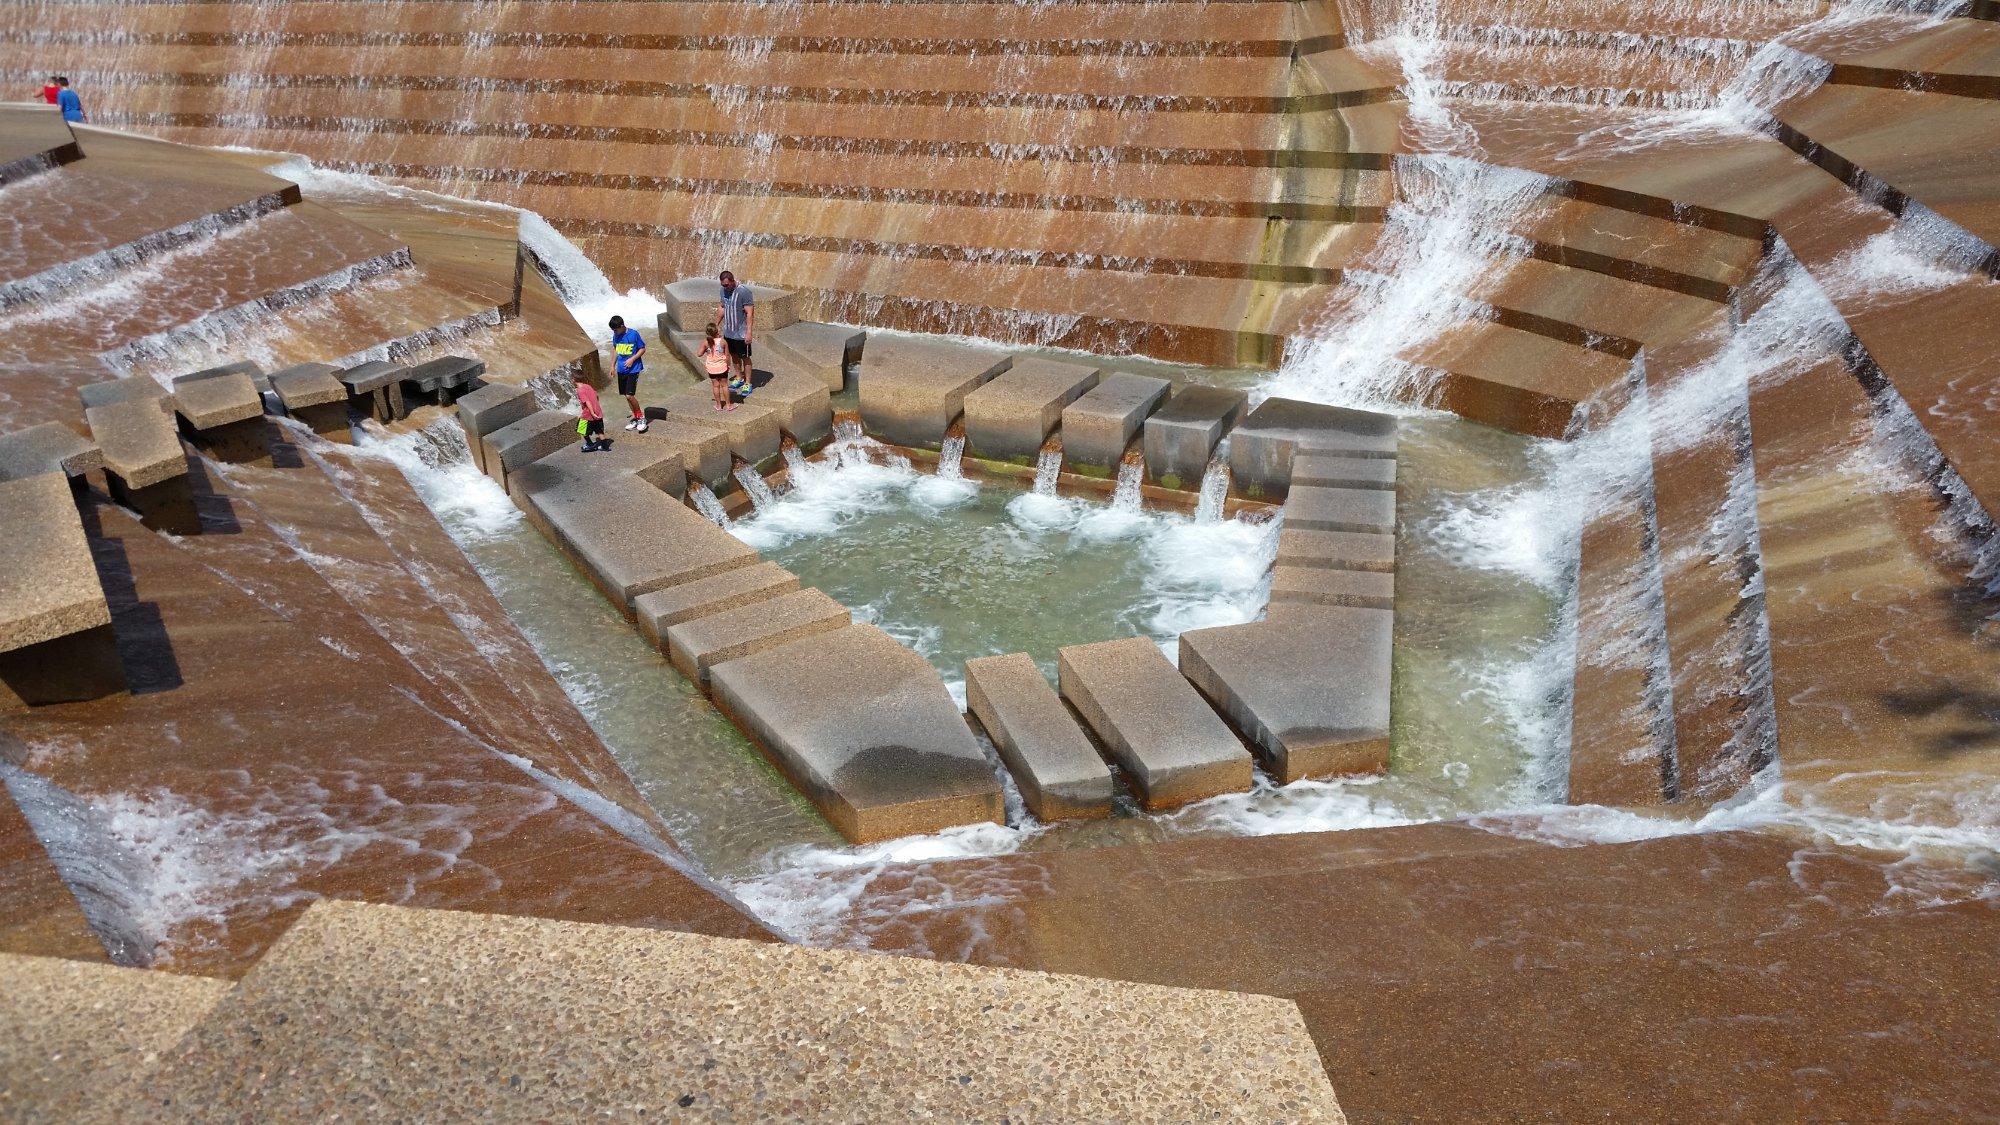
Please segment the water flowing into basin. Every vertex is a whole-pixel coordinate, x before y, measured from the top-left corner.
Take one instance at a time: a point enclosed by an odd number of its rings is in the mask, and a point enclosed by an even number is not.
[[[746,464],[738,464],[732,473],[750,499],[753,509],[760,511],[767,509],[777,500],[772,489],[754,467]]]
[[[1034,495],[1052,497],[1056,495],[1058,480],[1063,460],[1063,455],[1059,441],[1052,440],[1041,448],[1038,454],[1032,489]]]
[[[688,487],[689,500],[698,512],[718,525],[727,528],[730,524],[730,519],[726,509],[716,495],[706,484],[699,481],[690,481]]]
[[[1230,473],[1225,455],[1219,452],[1206,469],[1200,486],[1195,518],[1197,524],[1208,524],[1219,522],[1223,517],[1230,481]]]

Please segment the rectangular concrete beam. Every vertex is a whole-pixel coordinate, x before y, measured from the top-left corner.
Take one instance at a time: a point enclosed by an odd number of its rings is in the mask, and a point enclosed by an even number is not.
[[[576,428],[577,418],[562,412],[542,410],[486,434],[481,439],[485,445],[484,466],[487,474],[508,489],[510,474],[568,445],[580,443],[581,438]]]
[[[338,380],[336,369],[327,364],[309,363],[294,366],[274,373],[269,377],[272,389],[288,415],[324,437],[343,442],[348,440],[348,395],[345,386]],[[476,458],[478,450],[475,442],[473,449]]]
[[[619,477],[633,477],[678,499],[685,495],[686,479],[676,442],[633,432],[621,432],[609,449],[586,453],[580,442],[569,442],[552,453],[508,473],[506,486],[511,495],[520,497],[567,482],[597,481],[606,484]]]
[[[1002,350],[937,339],[878,333],[872,336],[862,359],[859,381],[859,406],[865,431],[883,441],[902,446],[938,448],[953,422],[961,415],[966,395],[1009,368],[1013,358]]]
[[[484,436],[533,414],[539,409],[535,394],[528,387],[499,383],[491,383],[470,392],[456,400],[457,416],[476,464],[486,472]]]
[[[1389,609],[1394,607],[1395,576],[1391,573],[1306,566],[1281,565],[1274,568],[1268,601],[1272,603],[1299,603]]]
[[[635,617],[640,629],[656,647],[665,648],[664,632],[672,626],[782,595],[800,589],[798,577],[774,563],[761,562],[708,577],[678,584],[640,596],[634,603]]]
[[[753,401],[770,407],[778,413],[782,431],[804,448],[813,449],[824,443],[831,434],[832,416],[829,391],[823,382],[781,359],[759,360],[757,375],[763,380],[754,387]]]
[[[688,386],[666,397],[663,404],[668,413],[697,424],[719,429],[728,435],[730,453],[754,465],[777,455],[781,445],[782,416],[777,408],[754,398],[740,403],[735,411],[721,411],[714,408],[710,388],[704,384]]]
[[[449,401],[460,391],[475,384],[486,371],[486,363],[477,359],[463,356],[447,355],[429,360],[409,368],[400,378],[406,388],[439,396],[441,401]]]
[[[252,361],[239,361],[178,376],[173,381],[176,387],[183,383],[206,379],[242,375],[249,378],[260,394],[272,389],[269,378],[263,371],[260,365]]]
[[[1166,379],[1118,372],[1063,409],[1061,421],[1064,459],[1068,467],[1109,472],[1115,470],[1132,440],[1152,412],[1165,400],[1172,384]]]
[[[1298,449],[1293,456],[1289,487],[1296,488],[1307,486],[1395,491],[1397,477],[1397,461],[1393,458],[1365,457]]]
[[[1014,776],[1029,810],[1042,822],[1109,816],[1116,786],[1109,767],[1028,654],[1016,653],[970,660],[966,662],[967,707],[993,741],[1000,757]]]
[[[1294,485],[1289,491],[1283,509],[1285,526],[1310,531],[1377,533],[1389,534],[1395,531],[1395,492],[1378,489],[1356,489]]]
[[[164,395],[113,402],[88,408],[85,415],[93,437],[102,449],[105,470],[129,489],[144,488],[188,473],[186,455],[170,410],[170,402]]]
[[[1247,406],[1248,392],[1236,389],[1196,385],[1183,386],[1144,423],[1143,444],[1148,478],[1165,488],[1193,491],[1198,489],[1221,438],[1240,420]]]
[[[799,322],[761,336],[756,342],[757,346],[787,357],[804,371],[823,382],[832,393],[846,389],[848,368],[859,365],[867,337],[866,330],[858,327],[814,322]]]
[[[10,481],[57,471],[73,481],[104,467],[103,451],[96,442],[78,434],[63,424],[51,422],[33,426],[0,436],[0,481]]]
[[[852,625],[710,668],[715,702],[756,740],[773,762],[850,842],[863,843],[1004,819],[999,782],[936,671],[920,656],[871,625]]]
[[[1187,632],[1180,637],[1180,664],[1189,681],[1253,741],[1271,774],[1282,784],[1305,778],[1385,772],[1390,754],[1391,658],[1393,614],[1384,609],[1293,605],[1275,608],[1265,621]]]
[[[1147,810],[1167,809],[1224,793],[1248,791],[1252,781],[1251,758],[1235,735],[1148,638],[1131,638],[1063,648],[1059,653],[1060,691],[1123,769]]]
[[[262,398],[249,376],[240,372],[218,372],[192,375],[176,380],[173,396],[176,411],[192,430],[198,433],[212,430],[231,423],[258,417],[264,412]]]
[[[1230,465],[1235,488],[1245,497],[1268,500],[1282,498],[1291,486],[1292,459],[1300,449],[1360,457],[1393,458],[1396,451],[1396,421],[1388,415],[1281,398],[1270,398],[1244,418],[1231,435]]]
[[[368,361],[339,372],[338,378],[349,390],[351,400],[357,409],[369,414],[379,422],[387,423],[406,416],[407,412],[401,379],[405,369],[401,364],[385,361]]]
[[[691,476],[712,486],[725,486],[730,479],[732,456],[729,430],[719,423],[681,414],[670,414],[660,407],[648,407],[649,436],[668,442],[680,453],[684,470]]]
[[[817,634],[847,627],[852,621],[850,610],[815,588],[805,588],[670,625],[665,634],[669,659],[687,678],[706,685],[711,667]]]
[[[1275,563],[1279,566],[1317,567],[1368,571],[1391,572],[1395,569],[1395,540],[1393,535],[1377,533],[1330,532],[1285,528],[1280,532]]]
[[[1035,358],[1016,361],[1009,369],[966,395],[963,406],[968,451],[979,457],[1033,464],[1044,441],[1060,426],[1064,408],[1098,384],[1098,370],[1082,365]]]
[[[131,377],[78,387],[79,400],[86,410],[93,407],[110,405],[137,400],[163,400],[171,397],[168,391],[153,379],[144,377]]]
[[[755,551],[667,494],[636,479],[570,480],[526,496],[524,509],[543,532],[565,550],[621,610],[630,613],[635,599],[646,593],[754,564],[758,559]]]
[[[721,298],[720,280],[715,277],[698,277],[678,280],[669,284],[664,294],[666,309],[664,314],[679,331],[701,333],[714,317]],[[764,336],[796,323],[795,296],[791,291],[743,281],[750,288],[756,310],[752,326],[753,344],[761,344]]]
[[[0,483],[0,525],[9,531],[0,537],[0,652],[11,651],[111,623],[111,616],[72,492],[63,473],[46,473]]]

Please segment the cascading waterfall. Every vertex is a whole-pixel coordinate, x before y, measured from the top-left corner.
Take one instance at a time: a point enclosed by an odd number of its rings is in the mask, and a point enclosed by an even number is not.
[[[750,500],[754,510],[763,511],[776,501],[776,497],[769,485],[752,465],[738,464],[732,474],[742,487]]]
[[[1057,485],[1063,459],[1060,443],[1050,442],[1039,451],[1037,460],[1036,469],[1031,491],[1036,495],[1051,497],[1057,495]]]
[[[782,456],[788,475],[797,473],[807,462],[804,454],[797,444],[788,441],[781,449]]]
[[[1219,451],[1206,469],[1200,486],[1194,518],[1197,524],[1211,524],[1220,522],[1224,517],[1226,501],[1231,479],[1226,455]]]
[[[1132,513],[1142,510],[1143,504],[1142,485],[1145,471],[1143,458],[1129,454],[1120,464],[1110,505],[1114,511]]]
[[[936,472],[936,476],[942,479],[957,481],[964,480],[962,462],[966,441],[965,435],[959,431],[947,434],[942,444]]]
[[[696,510],[702,515],[723,528],[730,527],[730,519],[725,508],[717,496],[705,483],[698,481],[690,481],[688,488],[688,496]]]

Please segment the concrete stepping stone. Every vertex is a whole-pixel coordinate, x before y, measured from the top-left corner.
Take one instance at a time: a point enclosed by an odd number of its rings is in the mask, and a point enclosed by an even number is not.
[[[1393,533],[1395,529],[1395,492],[1378,489],[1355,489],[1294,485],[1289,491],[1283,509],[1285,526],[1310,531]]]
[[[608,449],[586,453],[580,441],[570,443],[543,457],[510,473],[507,487],[512,494],[525,495],[566,482],[595,480],[603,483],[619,476],[631,476],[678,499],[686,494],[686,477],[677,443],[668,438],[620,430]]]
[[[662,403],[666,412],[692,423],[720,430],[727,435],[731,454],[753,465],[759,465],[777,455],[781,446],[783,417],[777,408],[754,397],[738,404],[736,411],[721,411],[714,408],[711,390],[704,381],[701,385],[687,387],[668,396]]]
[[[972,659],[966,662],[967,707],[992,740],[1002,760],[1012,774],[1030,811],[1042,822],[1109,816],[1116,786],[1109,767],[1034,662],[1026,653]]]
[[[965,396],[1011,367],[1012,357],[1002,350],[931,338],[881,334],[872,336],[861,362],[859,381],[859,407],[865,431],[880,440],[896,445],[936,449],[940,447],[950,427],[962,415]]]
[[[138,513],[148,528],[195,535],[200,528],[189,479],[187,458],[168,398],[163,395],[90,407],[86,412],[87,423],[103,454],[107,486],[114,501]]]
[[[288,415],[321,436],[340,443],[351,443],[351,433],[348,421],[348,397],[346,388],[337,377],[337,369],[323,363],[308,363],[293,366],[271,374],[269,379],[272,390]]]
[[[224,462],[253,463],[269,460],[271,434],[265,420],[263,398],[249,376],[242,371],[219,370],[177,378],[172,392],[175,409],[186,429],[204,452]]]
[[[155,380],[145,377],[131,377],[100,383],[85,385],[78,388],[79,400],[85,409],[138,400],[161,400],[171,398],[170,393]]]
[[[351,400],[357,409],[374,417],[376,421],[386,424],[408,415],[401,381],[405,368],[400,364],[379,360],[366,362],[341,371],[337,377],[348,389]]]
[[[817,634],[844,628],[851,624],[851,611],[815,588],[805,588],[677,623],[666,628],[667,653],[673,665],[691,680],[706,685],[711,667]]]
[[[431,396],[441,405],[448,405],[462,392],[476,383],[486,370],[486,363],[470,357],[449,355],[432,359],[407,369],[400,378],[407,398],[412,391]]]
[[[641,630],[657,648],[666,648],[665,631],[672,626],[775,597],[800,589],[798,577],[775,563],[760,562],[751,565],[668,587],[640,596],[634,603],[635,617]]]
[[[66,475],[52,472],[0,483],[0,525],[11,533],[0,537],[0,710],[97,698],[123,689],[124,681],[109,608]]]
[[[865,843],[974,823],[1003,821],[1000,783],[935,669],[922,657],[871,625],[853,625],[711,667],[710,678],[715,703],[757,741],[769,758],[851,843]]]
[[[80,483],[87,474],[104,468],[103,451],[96,442],[59,423],[50,422],[37,425],[0,436],[0,481],[10,481],[52,472],[61,472],[74,483]]]
[[[1291,485],[1292,458],[1299,449],[1360,457],[1393,458],[1396,453],[1396,421],[1390,415],[1273,397],[1265,401],[1241,421],[1231,435],[1230,464],[1234,486],[1246,498],[1271,500],[1284,497]]]
[[[1189,681],[1253,741],[1269,772],[1282,784],[1305,778],[1382,773],[1389,761],[1393,614],[1385,609],[1306,605],[1277,605],[1263,621],[1187,632],[1180,636],[1180,668]]]
[[[1392,572],[1395,568],[1395,538],[1392,534],[1314,531],[1286,527],[1280,531],[1275,560],[1276,566],[1318,567],[1366,571]]]
[[[1365,457],[1297,449],[1293,457],[1289,486],[1294,489],[1307,486],[1395,491],[1397,476],[1397,460],[1393,458]]]
[[[665,310],[662,314],[679,331],[701,334],[714,317],[721,298],[720,281],[716,276],[683,279],[670,283],[664,293]],[[797,322],[794,292],[746,281],[739,281],[750,288],[756,310],[752,328],[753,349],[762,345],[766,335],[783,329]]]
[[[755,343],[789,359],[803,371],[823,382],[831,393],[839,393],[847,387],[847,370],[860,364],[867,337],[866,330],[858,327],[802,321],[759,336]]]
[[[816,450],[830,438],[832,429],[832,413],[829,390],[820,380],[792,366],[784,359],[758,362],[757,368],[766,376],[764,382],[756,386],[750,401],[770,407],[778,413],[781,430],[808,452]]]
[[[483,438],[487,435],[530,416],[540,409],[535,394],[528,387],[499,383],[490,383],[461,396],[456,403],[457,416],[476,464],[483,472],[487,471]]]
[[[717,422],[707,422],[682,414],[670,414],[658,407],[650,407],[646,409],[649,422],[648,436],[671,443],[681,455],[683,468],[691,476],[720,491],[731,485],[732,452],[729,431]]]
[[[1166,399],[1172,384],[1166,379],[1118,372],[1063,409],[1061,421],[1065,468],[1106,475],[1115,472],[1134,436],[1139,433],[1147,417]]]
[[[1281,565],[1274,568],[1268,600],[1272,603],[1300,603],[1394,609],[1395,576],[1387,572],[1338,569],[1310,566]]]
[[[179,1045],[167,1047],[149,1080],[124,1083],[131,1100],[109,1103],[106,1120],[152,1121],[173,1115],[287,1121],[328,1117],[327,1106],[364,1104],[381,1119],[564,1121],[599,1108],[608,1116],[667,1120],[877,1122],[923,1116],[961,1122],[1060,1106],[1051,1116],[1080,1121],[1188,1121],[1228,1112],[1244,1119],[1324,1125],[1345,1120],[1296,1002],[1271,996],[1182,988],[542,918],[324,901],[314,904]],[[39,1012],[58,1007],[59,992],[37,993]]]
[[[1248,392],[1236,389],[1187,384],[1175,391],[1169,400],[1145,420],[1142,443],[1148,478],[1165,488],[1191,491],[1198,490],[1219,442],[1247,410]]]
[[[577,417],[559,411],[540,410],[483,435],[485,472],[512,493],[509,475],[571,444],[580,444],[581,437],[576,428]]]
[[[1248,791],[1252,782],[1252,761],[1242,743],[1150,639],[1128,638],[1062,648],[1059,652],[1059,685],[1063,695],[1120,766],[1147,810],[1168,809],[1224,793]]]
[[[252,361],[240,361],[197,371],[175,377],[174,382],[176,386],[184,382],[240,375],[247,376],[260,394],[272,390],[272,384],[260,365]]]
[[[985,459],[1034,464],[1042,445],[1061,423],[1064,408],[1098,384],[1099,372],[1092,367],[1043,359],[1024,359],[965,396],[963,407],[968,451]]]
[[[755,551],[669,495],[636,479],[611,480],[571,479],[527,495],[522,502],[530,518],[546,536],[563,548],[621,610],[630,613],[637,597],[653,591],[751,565],[759,561]]]

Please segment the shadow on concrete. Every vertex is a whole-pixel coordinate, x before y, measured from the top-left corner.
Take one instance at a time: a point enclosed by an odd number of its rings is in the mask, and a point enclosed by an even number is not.
[[[110,501],[93,493],[88,501],[79,505],[80,517],[92,551],[93,560],[112,615],[117,649],[129,690],[136,695],[177,689],[184,682],[165,623],[156,603],[140,600],[128,555],[120,538],[105,536],[100,507]]]

